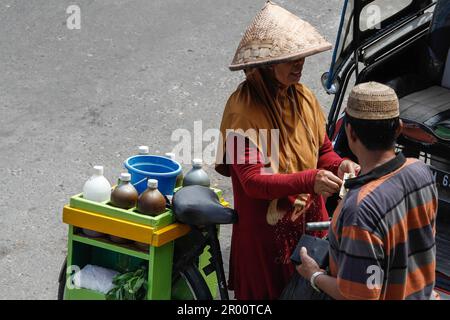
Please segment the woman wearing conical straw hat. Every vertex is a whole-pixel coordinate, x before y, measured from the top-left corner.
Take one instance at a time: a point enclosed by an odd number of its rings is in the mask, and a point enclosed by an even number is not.
[[[305,223],[311,221],[324,221],[329,219],[323,198],[339,191],[344,173],[354,173],[359,167],[349,160],[343,160],[334,152],[325,132],[325,117],[315,96],[305,85],[299,83],[305,58],[330,49],[331,45],[308,23],[272,2],[268,1],[247,29],[233,59],[230,70],[244,70],[246,79],[230,97],[225,108],[221,125],[221,138],[217,154],[216,170],[221,174],[232,178],[234,204],[239,220],[233,227],[230,261],[229,288],[235,291],[236,299],[277,299],[295,270],[289,258],[300,237],[305,231]],[[312,233],[317,236],[324,236],[324,233]]]

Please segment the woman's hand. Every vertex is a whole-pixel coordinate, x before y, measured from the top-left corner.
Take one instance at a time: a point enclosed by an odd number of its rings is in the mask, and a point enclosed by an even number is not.
[[[325,197],[328,197],[335,193],[339,192],[340,188],[342,184],[342,180],[331,172],[326,170],[319,170],[316,175],[315,179],[314,188],[314,192]]]
[[[338,176],[341,180],[343,178],[344,174],[345,173],[349,173],[355,175],[353,176],[357,176],[361,168],[359,165],[352,161],[347,159],[342,161],[338,169]]]

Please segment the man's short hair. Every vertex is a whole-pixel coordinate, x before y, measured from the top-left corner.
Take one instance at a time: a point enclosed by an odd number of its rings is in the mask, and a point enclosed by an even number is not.
[[[358,138],[367,149],[373,151],[379,151],[390,150],[394,148],[396,143],[397,133],[400,123],[399,117],[390,119],[374,120],[357,119],[346,114],[345,117],[346,123],[349,123]]]

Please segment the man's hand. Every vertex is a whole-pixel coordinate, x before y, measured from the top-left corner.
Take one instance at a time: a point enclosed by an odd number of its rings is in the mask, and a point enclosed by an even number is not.
[[[341,180],[343,178],[344,174],[345,173],[349,173],[355,175],[353,176],[357,176],[361,169],[361,168],[359,165],[352,161],[347,159],[342,161],[338,169],[338,176]]]
[[[302,263],[298,266],[296,267],[299,274],[307,280],[309,281],[314,273],[318,271],[323,271],[315,261],[314,259],[310,257],[307,253],[307,249],[303,246],[300,251],[300,255]]]
[[[315,179],[314,188],[314,192],[325,197],[329,197],[334,193],[338,193],[342,184],[342,180],[336,176],[332,172],[325,170],[319,170],[316,175]]]

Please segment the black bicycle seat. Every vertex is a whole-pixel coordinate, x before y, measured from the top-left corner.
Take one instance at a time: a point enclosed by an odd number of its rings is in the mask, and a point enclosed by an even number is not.
[[[209,188],[197,185],[193,185],[182,188],[173,195],[172,206],[173,212],[177,220],[185,224],[201,226],[215,224],[231,224],[237,222],[237,215],[235,211],[220,204],[219,199],[215,192]]]

